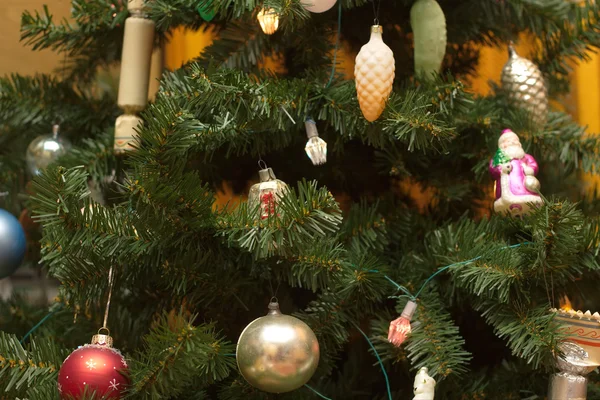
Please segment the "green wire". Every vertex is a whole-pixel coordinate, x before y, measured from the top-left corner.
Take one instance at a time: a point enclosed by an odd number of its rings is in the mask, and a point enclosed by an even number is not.
[[[351,322],[355,327],[363,336],[366,340],[373,351],[376,357],[381,368],[386,382],[386,386],[389,400],[393,400],[391,392],[391,389],[388,376],[382,361],[378,353],[373,344],[368,337],[360,328],[355,322],[351,321]]]
[[[56,310],[49,313],[33,327],[30,329],[20,341],[20,344],[23,344],[28,337],[38,328],[56,312]]]
[[[307,384],[303,385],[313,392],[317,395],[323,399],[328,400],[333,400],[330,398],[325,396],[312,387]]]

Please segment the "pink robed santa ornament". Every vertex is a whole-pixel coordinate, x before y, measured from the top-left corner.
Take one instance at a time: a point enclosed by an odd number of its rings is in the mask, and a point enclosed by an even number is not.
[[[535,176],[538,171],[538,165],[535,159],[530,155],[525,153],[518,137],[512,130],[507,129],[502,132],[498,142],[498,149],[494,157],[490,160],[489,167],[490,173],[495,180],[495,195],[494,210],[499,213],[506,214],[516,217],[522,217],[530,211],[531,207],[540,206],[543,202],[539,194],[540,184]]]

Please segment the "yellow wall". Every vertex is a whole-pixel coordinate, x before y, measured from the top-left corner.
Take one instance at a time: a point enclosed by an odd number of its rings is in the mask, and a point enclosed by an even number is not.
[[[54,15],[54,20],[59,21],[70,14],[70,0],[0,0],[0,55],[0,76],[16,72],[27,75],[39,72],[52,72],[63,58],[51,51],[42,51],[34,52],[28,47],[24,47],[20,40],[20,21],[22,12],[27,9],[31,12],[43,10],[43,5],[47,4]]]

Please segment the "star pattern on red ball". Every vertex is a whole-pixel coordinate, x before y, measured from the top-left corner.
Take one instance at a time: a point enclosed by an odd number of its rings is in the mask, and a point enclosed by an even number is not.
[[[127,377],[121,373],[127,371],[127,364],[118,350],[100,345],[87,345],[79,348],[66,358],[59,372],[58,383],[58,390],[62,399],[77,398],[86,390],[94,390],[99,395],[107,399],[119,399],[128,382]]]

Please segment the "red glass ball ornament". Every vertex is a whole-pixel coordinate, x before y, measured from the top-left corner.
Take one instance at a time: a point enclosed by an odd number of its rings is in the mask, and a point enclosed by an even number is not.
[[[62,400],[77,398],[85,393],[95,392],[98,398],[113,399],[119,399],[129,381],[127,377],[128,367],[126,361],[119,351],[111,347],[106,340],[101,344],[93,340],[91,344],[87,344],[78,348],[69,355],[62,364],[58,377],[58,389]],[[98,336],[106,335],[95,335],[94,339]]]

